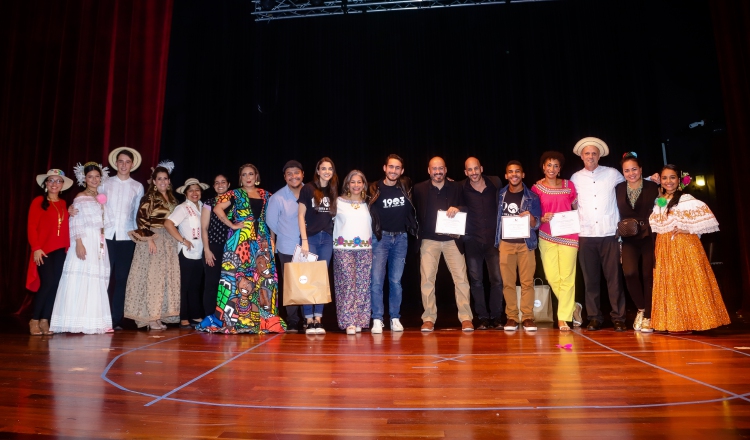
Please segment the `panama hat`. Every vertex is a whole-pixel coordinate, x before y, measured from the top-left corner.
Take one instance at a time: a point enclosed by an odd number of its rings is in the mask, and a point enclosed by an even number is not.
[[[135,171],[140,166],[142,162],[142,158],[139,152],[132,148],[124,146],[113,149],[110,153],[108,158],[110,166],[114,169],[118,169],[116,164],[118,155],[123,151],[129,151],[133,156],[133,165],[130,171]]]
[[[180,194],[184,194],[188,187],[195,184],[199,185],[201,189],[205,190],[209,188],[209,185],[204,183],[199,182],[199,180],[195,178],[190,178],[186,180],[184,185],[176,189],[175,191]]]
[[[584,148],[588,146],[594,146],[598,148],[600,152],[601,157],[607,156],[609,153],[609,149],[606,143],[602,140],[598,138],[594,137],[585,137],[578,142],[573,149],[574,154],[580,156]]]
[[[45,187],[44,181],[50,176],[57,176],[62,177],[63,181],[64,181],[62,190],[64,191],[70,188],[74,184],[73,180],[65,176],[64,172],[59,169],[51,169],[45,174],[41,174],[36,176],[36,180],[39,186],[43,188]]]

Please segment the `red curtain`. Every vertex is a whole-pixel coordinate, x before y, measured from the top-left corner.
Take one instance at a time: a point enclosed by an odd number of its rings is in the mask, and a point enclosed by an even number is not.
[[[746,320],[750,319],[750,229],[750,207],[747,202],[742,184],[747,171],[745,165],[750,163],[750,2],[734,0],[711,0],[710,2],[722,87],[729,143],[719,154],[727,168],[716,172],[731,173],[736,188],[734,201],[737,216],[739,252],[740,260],[738,265],[742,282],[741,288],[743,297],[741,314]]]
[[[34,196],[41,193],[33,178],[51,168],[61,168],[69,177],[76,162],[99,161],[106,166],[110,148],[125,145],[138,149],[143,154],[143,166],[133,174],[136,179],[145,182],[150,168],[158,161],[165,91],[169,40],[173,0],[62,0],[56,1],[20,1],[0,2],[0,52],[5,54],[0,61],[0,144],[4,157],[2,163],[5,188],[0,193],[0,205],[6,209],[0,219],[0,269],[0,311],[15,311],[25,302],[24,275],[30,252],[26,237],[26,218],[29,205]],[[69,202],[78,190],[75,186],[64,195]]]

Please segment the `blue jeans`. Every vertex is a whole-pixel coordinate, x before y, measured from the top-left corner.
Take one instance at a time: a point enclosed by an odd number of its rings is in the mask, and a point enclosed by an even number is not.
[[[325,261],[327,266],[329,266],[331,260],[333,248],[333,240],[331,235],[324,231],[323,231],[308,237],[309,252],[313,253],[318,255],[318,261]],[[324,304],[317,304],[313,305],[303,305],[303,313],[305,318],[322,317]]]
[[[383,289],[386,267],[388,267],[389,295],[389,318],[394,319],[400,318],[400,307],[402,300],[402,289],[401,280],[404,268],[408,245],[408,236],[405,232],[398,235],[383,235],[379,242],[373,235],[372,242],[372,251],[373,259],[371,273],[371,287],[372,319],[383,319],[384,313]]]

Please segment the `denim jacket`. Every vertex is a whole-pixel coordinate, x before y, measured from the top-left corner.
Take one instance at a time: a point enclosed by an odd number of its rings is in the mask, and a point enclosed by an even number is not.
[[[535,225],[531,229],[531,233],[529,238],[524,240],[529,250],[535,250],[538,245],[538,240],[536,232],[540,226],[541,208],[541,204],[538,195],[529,190],[523,182],[523,193],[520,212],[529,211],[531,216],[535,218]],[[495,242],[495,247],[499,247],[502,235],[502,224],[501,219],[503,211],[504,201],[505,195],[509,189],[509,185],[507,185],[498,192],[498,204],[497,227]]]

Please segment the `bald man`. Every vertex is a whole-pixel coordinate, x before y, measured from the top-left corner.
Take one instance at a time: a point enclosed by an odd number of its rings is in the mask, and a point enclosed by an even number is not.
[[[466,263],[470,284],[470,290],[474,305],[474,312],[478,319],[477,330],[485,330],[498,327],[503,328],[504,323],[502,318],[503,304],[503,284],[500,271],[498,250],[495,246],[496,220],[498,209],[498,192],[502,187],[500,177],[484,175],[483,168],[478,158],[470,157],[465,161],[464,173],[467,178],[461,184],[463,200],[467,210],[466,234],[463,240],[465,248]],[[485,264],[487,268],[490,282],[489,308],[483,283],[484,269]]]
[[[454,281],[456,303],[458,310],[458,317],[461,322],[463,331],[470,332],[474,330],[472,322],[473,317],[470,306],[470,289],[466,272],[466,264],[463,254],[463,243],[459,238],[435,233],[438,210],[447,211],[447,217],[452,218],[459,212],[466,212],[463,202],[461,188],[458,183],[446,180],[447,168],[443,159],[439,157],[435,157],[430,160],[428,167],[429,179],[414,186],[413,196],[420,228],[420,254],[421,290],[424,312],[422,316],[423,323],[421,332],[432,332],[437,318],[437,311],[435,297],[435,282],[439,261],[442,253]]]

